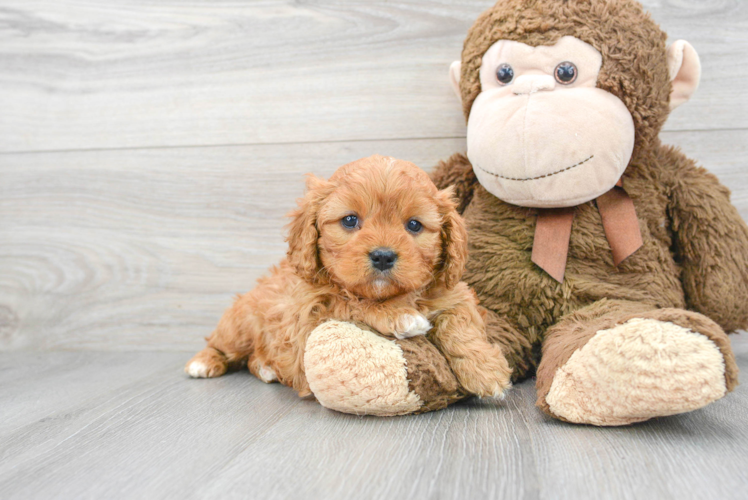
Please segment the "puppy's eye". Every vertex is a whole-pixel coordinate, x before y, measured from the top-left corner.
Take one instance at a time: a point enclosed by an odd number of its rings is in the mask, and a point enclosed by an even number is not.
[[[359,222],[358,217],[355,215],[349,215],[341,219],[341,223],[344,228],[349,229],[354,229],[358,226]]]
[[[411,219],[406,225],[406,227],[410,232],[414,233],[418,233],[422,230],[423,226],[422,225],[419,221],[415,219]]]

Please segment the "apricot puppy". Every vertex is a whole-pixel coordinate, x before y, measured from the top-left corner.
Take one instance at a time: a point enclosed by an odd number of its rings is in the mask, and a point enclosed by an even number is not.
[[[266,382],[278,381],[295,389],[301,397],[311,394],[304,372],[304,353],[307,338],[314,328],[328,320],[349,321],[366,325],[383,335],[404,338],[425,334],[443,353],[464,390],[479,396],[499,396],[509,385],[510,369],[498,346],[488,343],[483,318],[474,294],[461,279],[467,257],[467,236],[465,226],[454,205],[451,188],[439,192],[426,173],[410,162],[375,156],[344,165],[328,181],[309,175],[306,194],[290,217],[287,258],[271,270],[270,275],[260,279],[255,289],[235,300],[209,338],[207,347],[190,360],[184,369],[191,377],[216,377],[246,362],[251,373]]]

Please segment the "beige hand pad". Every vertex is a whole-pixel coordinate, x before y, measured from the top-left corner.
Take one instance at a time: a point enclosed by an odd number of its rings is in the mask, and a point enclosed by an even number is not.
[[[566,364],[558,369],[546,399],[552,413],[571,422],[605,426],[624,425],[657,417],[682,413],[700,408],[726,395],[724,358],[715,344],[705,336],[669,322],[637,318],[608,330],[601,330],[583,347],[574,353]]]
[[[315,329],[307,341],[304,360],[306,376],[311,390],[319,402],[327,408],[346,413],[364,415],[391,416],[412,413],[421,407],[420,396],[409,390],[406,363],[402,350],[396,343],[346,322],[328,321]]]

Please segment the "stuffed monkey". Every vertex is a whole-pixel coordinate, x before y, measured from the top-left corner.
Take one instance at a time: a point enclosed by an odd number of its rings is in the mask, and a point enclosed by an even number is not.
[[[470,256],[465,277],[487,310],[488,338],[500,345],[517,381],[536,374],[538,405],[547,415],[570,422],[600,425],[623,425],[698,409],[724,396],[737,385],[737,367],[726,333],[748,327],[748,229],[719,181],[676,149],[661,144],[658,135],[670,111],[690,98],[699,83],[700,65],[696,51],[684,40],[666,47],[666,36],[635,0],[501,0],[478,18],[468,34],[460,61],[453,64],[449,72],[468,122],[467,155],[458,154],[438,166],[432,176],[440,189],[454,184],[469,231]],[[421,337],[388,345],[395,356],[375,361],[401,370],[400,393],[418,401],[406,411],[388,411],[385,402],[395,393],[380,383],[366,385],[368,367],[331,370],[309,384],[322,404],[343,411],[385,415],[438,409],[465,396],[436,349]],[[348,349],[363,349],[353,325],[322,326],[310,339],[310,350],[324,353],[345,329]],[[307,368],[316,374],[317,356],[313,355]],[[361,359],[370,359],[373,354],[361,351]],[[337,390],[348,382],[348,394]]]

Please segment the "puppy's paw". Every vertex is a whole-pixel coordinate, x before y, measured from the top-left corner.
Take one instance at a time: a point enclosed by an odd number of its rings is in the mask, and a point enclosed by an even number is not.
[[[468,392],[482,398],[488,398],[505,399],[505,393],[511,386],[509,378],[500,373],[496,373],[491,376],[482,375],[478,377],[464,377],[465,382],[461,384]]]
[[[258,376],[263,382],[268,383],[278,382],[278,378],[275,372],[271,367],[265,366],[261,366],[258,371]]]
[[[402,314],[397,320],[395,330],[393,333],[397,339],[402,339],[409,338],[421,335],[425,335],[433,327],[426,317],[417,313],[415,314]]]
[[[505,393],[511,386],[511,371],[503,355],[499,352],[498,357],[493,357],[477,362],[464,358],[453,363],[453,370],[459,381],[465,390],[472,394],[482,398],[494,398],[503,399]]]
[[[193,378],[212,378],[220,376],[226,371],[219,365],[210,365],[200,360],[196,360],[188,363],[185,368],[185,372]]]
[[[211,378],[218,377],[226,373],[227,369],[227,363],[225,357],[220,353],[214,349],[206,348],[193,357],[185,366],[185,371],[191,378]]]
[[[511,383],[499,377],[497,377],[493,380],[489,380],[483,381],[476,386],[472,392],[477,396],[481,398],[492,398],[500,400],[504,400],[506,396],[506,392],[512,387]]]

